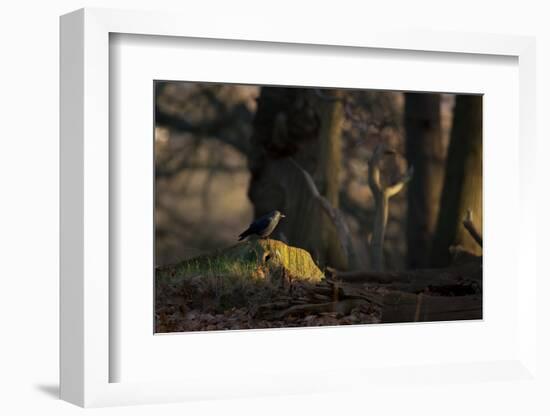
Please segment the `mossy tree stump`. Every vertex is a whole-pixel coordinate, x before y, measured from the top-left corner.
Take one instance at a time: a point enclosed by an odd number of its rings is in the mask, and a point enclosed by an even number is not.
[[[283,275],[288,279],[317,282],[323,278],[324,274],[314,262],[309,252],[301,248],[290,246],[278,240],[270,239],[259,239],[253,238],[248,241],[242,242],[228,248],[206,255],[157,269],[157,279],[174,281],[194,275],[212,276],[235,275],[253,278],[271,278]]]

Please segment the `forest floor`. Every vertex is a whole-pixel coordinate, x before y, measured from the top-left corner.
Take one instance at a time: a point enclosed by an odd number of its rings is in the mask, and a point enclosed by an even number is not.
[[[354,271],[340,272],[330,269],[320,272],[307,251],[274,240],[241,243],[217,253],[158,268],[155,279],[155,333],[198,331],[327,326],[383,323],[482,319],[482,257],[468,255],[447,268],[385,272]]]
[[[329,326],[380,323],[380,307],[365,301],[342,308],[338,302],[330,302],[330,297],[317,293],[329,290],[326,284],[317,284],[297,282],[284,289],[264,286],[247,288],[245,296],[224,297],[214,290],[206,289],[200,279],[191,279],[184,285],[172,285],[168,284],[158,285],[156,296],[155,332],[178,332],[275,328]],[[307,307],[321,305],[318,311],[308,311]],[[333,305],[328,307],[322,305]]]

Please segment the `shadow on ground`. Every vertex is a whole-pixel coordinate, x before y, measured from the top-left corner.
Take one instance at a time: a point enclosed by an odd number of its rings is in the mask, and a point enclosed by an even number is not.
[[[57,384],[40,384],[35,386],[36,389],[46,395],[50,397],[55,399],[59,399],[59,385]]]

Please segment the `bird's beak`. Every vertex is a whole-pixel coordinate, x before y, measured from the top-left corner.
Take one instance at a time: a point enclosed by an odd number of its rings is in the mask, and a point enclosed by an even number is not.
[[[285,218],[286,216],[287,215],[281,214],[281,218]]]

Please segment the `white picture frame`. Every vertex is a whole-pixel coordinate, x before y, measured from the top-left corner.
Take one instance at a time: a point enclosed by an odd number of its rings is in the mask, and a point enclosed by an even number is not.
[[[196,398],[237,397],[272,394],[289,394],[358,389],[392,383],[397,379],[402,383],[462,382],[477,383],[487,379],[537,383],[536,339],[536,276],[534,250],[536,223],[533,193],[535,125],[535,39],[528,37],[463,33],[401,32],[372,28],[329,35],[321,27],[304,32],[289,29],[282,31],[278,25],[254,26],[244,34],[235,32],[234,25],[222,19],[207,27],[188,18],[183,26],[182,17],[176,14],[93,9],[83,9],[61,17],[61,319],[61,398],[84,407],[191,400]],[[315,373],[266,372],[263,378],[247,380],[245,376],[222,374],[214,382],[209,371],[183,380],[112,382],[112,365],[120,358],[112,348],[111,312],[115,309],[109,277],[113,267],[109,252],[110,240],[110,171],[114,170],[109,150],[110,34],[120,34],[275,43],[283,50],[291,45],[329,45],[333,48],[423,52],[470,55],[475,61],[476,55],[506,56],[516,59],[519,70],[519,135],[518,171],[517,232],[517,268],[510,268],[510,274],[523,270],[521,285],[515,294],[517,305],[513,317],[520,323],[512,339],[518,344],[496,361],[487,360],[429,363],[421,360],[411,367],[411,362],[403,363],[403,368],[369,366],[353,368],[344,365],[323,369],[330,377],[321,378]],[[252,340],[250,335],[234,333],[234,338]],[[353,329],[347,336],[358,336],[357,330]],[[278,337],[288,337],[287,332],[278,332]]]

